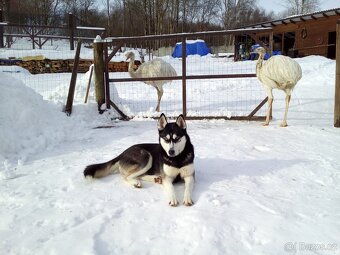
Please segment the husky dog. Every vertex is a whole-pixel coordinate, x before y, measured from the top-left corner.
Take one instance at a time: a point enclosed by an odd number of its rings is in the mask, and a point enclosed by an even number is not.
[[[135,188],[141,188],[141,180],[149,181],[162,184],[164,187],[171,206],[177,206],[178,204],[175,193],[173,183],[183,178],[185,186],[183,204],[187,206],[193,205],[192,196],[192,192],[194,184],[194,148],[186,131],[186,123],[183,115],[179,115],[174,123],[168,123],[166,116],[162,113],[158,122],[159,139],[159,143],[147,144],[139,144],[131,146],[115,158],[105,163],[95,164],[87,166],[84,171],[84,177],[91,176],[95,178],[100,178],[119,171],[126,181]]]

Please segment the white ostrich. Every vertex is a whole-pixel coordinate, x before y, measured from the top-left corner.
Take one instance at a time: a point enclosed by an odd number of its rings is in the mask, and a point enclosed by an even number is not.
[[[302,75],[302,71],[300,65],[296,61],[289,57],[280,55],[272,56],[264,63],[263,62],[266,51],[263,47],[260,47],[255,50],[259,55],[258,61],[256,65],[256,73],[257,77],[261,82],[265,90],[268,97],[268,104],[269,106],[267,111],[266,120],[263,125],[265,126],[269,125],[269,121],[272,110],[273,96],[272,89],[278,89],[283,90],[286,94],[285,102],[286,104],[284,117],[280,127],[287,127],[287,116],[289,104],[291,97],[291,93],[293,89],[297,82],[301,79]]]
[[[130,73],[131,78],[145,78],[162,77],[166,77],[177,76],[175,69],[168,63],[159,58],[154,59],[150,61],[146,62],[139,66],[139,67],[135,72],[133,68],[135,59],[135,55],[133,52],[129,52],[126,54],[127,60],[130,59],[128,69],[129,75]],[[156,88],[158,96],[158,102],[156,107],[156,111],[160,112],[160,103],[163,93],[163,85],[166,83],[171,82],[171,80],[158,80],[154,81],[145,81],[143,82]]]

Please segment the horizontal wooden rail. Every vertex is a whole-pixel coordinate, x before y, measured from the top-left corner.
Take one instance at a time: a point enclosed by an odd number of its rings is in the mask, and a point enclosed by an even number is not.
[[[70,28],[67,26],[60,26],[42,25],[32,25],[20,24],[12,23],[4,21],[5,22],[0,22],[0,26],[8,26],[15,27],[30,28],[34,28],[53,29],[63,29],[67,30]],[[81,26],[77,26],[74,28],[81,30],[90,30],[101,31],[105,31],[106,29],[102,27],[95,27]]]

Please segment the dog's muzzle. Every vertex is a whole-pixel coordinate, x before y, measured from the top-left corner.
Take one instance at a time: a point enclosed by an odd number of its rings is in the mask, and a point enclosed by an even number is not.
[[[170,149],[168,153],[169,156],[171,157],[175,156],[175,150],[174,149]]]

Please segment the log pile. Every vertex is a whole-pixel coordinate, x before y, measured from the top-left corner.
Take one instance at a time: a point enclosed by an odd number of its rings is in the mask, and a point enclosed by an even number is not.
[[[0,65],[16,65],[26,69],[32,74],[55,73],[67,73],[72,72],[74,61],[73,59],[61,60],[57,60],[44,59],[40,60],[25,60],[27,61],[19,60],[8,61],[6,60],[0,60]],[[108,69],[109,67],[109,72],[128,72],[128,62],[109,62]],[[86,73],[89,69],[92,64],[93,64],[93,60],[80,59],[78,69],[78,73]],[[135,65],[139,66],[141,63],[136,60]]]

